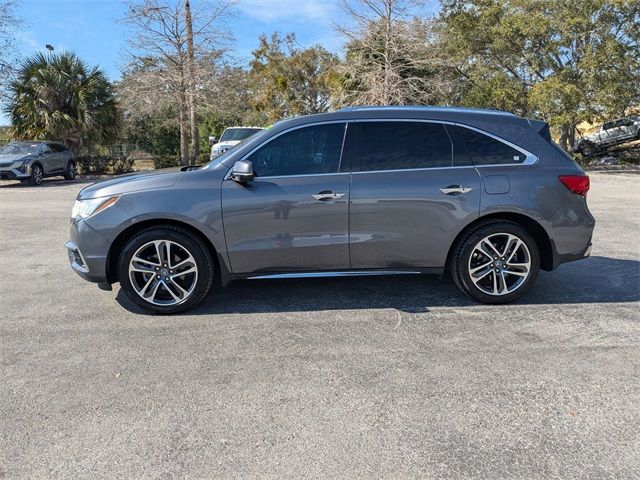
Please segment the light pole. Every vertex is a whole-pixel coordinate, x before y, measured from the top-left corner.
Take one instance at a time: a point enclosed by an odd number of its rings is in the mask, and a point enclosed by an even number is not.
[[[54,50],[54,47],[52,45],[48,44],[47,45],[46,43],[45,48],[51,52],[55,51]]]

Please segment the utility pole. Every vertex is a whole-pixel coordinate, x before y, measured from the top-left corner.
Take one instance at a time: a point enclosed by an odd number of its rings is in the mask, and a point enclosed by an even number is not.
[[[190,0],[185,0],[185,18],[187,41],[188,65],[188,82],[190,115],[191,131],[191,149],[190,162],[192,165],[197,163],[200,149],[199,140],[199,131],[196,95],[196,73],[193,31],[192,18],[190,4]]]

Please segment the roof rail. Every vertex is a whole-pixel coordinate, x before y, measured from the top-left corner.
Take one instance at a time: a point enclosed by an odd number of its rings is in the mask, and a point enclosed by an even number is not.
[[[469,108],[463,107],[431,106],[409,105],[401,106],[403,105],[393,105],[391,106],[353,106],[340,109],[337,111],[349,111],[372,110],[418,110],[434,112],[459,112],[476,113],[496,115],[516,116],[513,113],[492,109]]]

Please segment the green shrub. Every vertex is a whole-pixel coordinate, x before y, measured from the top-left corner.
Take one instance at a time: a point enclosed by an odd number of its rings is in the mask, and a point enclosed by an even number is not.
[[[175,156],[167,155],[161,155],[159,156],[155,156],[153,161],[154,163],[154,168],[157,169],[165,168],[176,167],[181,165],[179,158]]]
[[[112,162],[112,158],[107,156],[85,155],[76,157],[76,164],[80,173],[101,175],[109,172]]]
[[[201,152],[199,155],[197,163],[199,165],[203,165],[209,162],[210,160],[210,153],[208,152]]]
[[[132,157],[121,156],[123,157],[118,157],[113,159],[112,164],[112,169],[114,174],[121,174],[128,173],[134,171],[134,163],[135,159]]]

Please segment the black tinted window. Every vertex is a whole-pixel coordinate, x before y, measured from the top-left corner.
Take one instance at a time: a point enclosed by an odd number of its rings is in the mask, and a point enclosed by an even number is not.
[[[63,147],[59,144],[51,143],[53,144],[47,144],[51,151],[55,153],[64,151],[64,147]]]
[[[458,165],[467,163],[471,161],[476,165],[511,164],[524,162],[526,155],[504,143],[479,132],[464,127],[446,126],[454,143],[454,164]]]
[[[249,156],[248,160],[252,161],[257,176],[277,176],[334,173],[338,171],[345,127],[345,123],[336,123],[313,126],[297,129],[279,136]]]
[[[357,122],[353,124],[352,171],[363,171],[447,167],[452,166],[452,147],[451,142],[443,125],[436,123],[395,121],[397,122]]]

